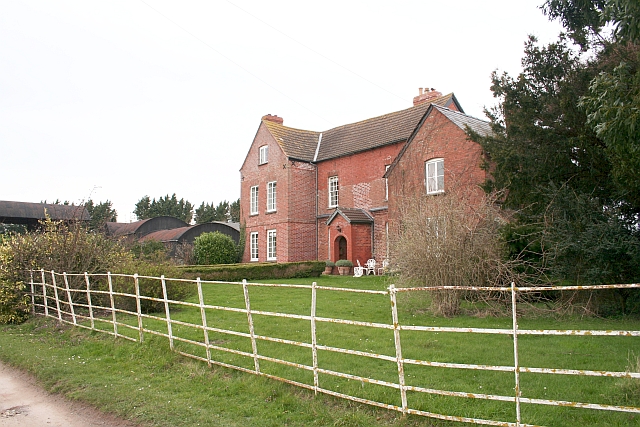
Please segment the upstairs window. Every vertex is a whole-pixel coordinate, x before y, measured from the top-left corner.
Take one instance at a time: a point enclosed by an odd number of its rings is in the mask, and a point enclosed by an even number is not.
[[[276,182],[275,181],[267,183],[267,212],[272,212],[276,211]]]
[[[328,192],[329,208],[338,207],[339,191],[338,177],[334,176],[329,178],[328,185]]]
[[[268,148],[269,148],[266,144],[265,146],[261,146],[259,150],[259,165],[264,164],[268,162]]]
[[[252,186],[250,192],[250,215],[254,215],[258,214],[258,186]]]
[[[444,192],[444,159],[434,159],[426,162],[426,186],[427,194],[435,194]]]

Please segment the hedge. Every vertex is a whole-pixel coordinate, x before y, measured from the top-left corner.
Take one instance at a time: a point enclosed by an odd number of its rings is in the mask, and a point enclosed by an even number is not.
[[[283,263],[248,263],[204,266],[198,265],[186,266],[178,267],[185,273],[184,277],[194,279],[199,277],[203,280],[210,280],[236,282],[242,281],[243,279],[252,280],[268,280],[309,277],[319,277],[325,268],[325,261],[307,261],[303,262]]]

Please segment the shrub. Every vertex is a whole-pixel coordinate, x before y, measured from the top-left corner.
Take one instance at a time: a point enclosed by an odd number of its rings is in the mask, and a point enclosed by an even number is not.
[[[403,199],[399,205],[401,218],[398,228],[392,231],[390,246],[394,268],[399,270],[399,284],[411,286],[507,286],[513,281],[520,285],[512,264],[503,260],[507,249],[501,237],[501,226],[506,222],[501,216],[502,212],[491,197],[459,190],[452,186],[445,194]],[[452,316],[459,314],[462,292],[454,290],[431,290],[431,308],[435,315]]]
[[[353,265],[352,261],[344,259],[340,260],[339,260],[334,264],[338,267],[353,267]]]
[[[237,251],[236,246],[232,238],[219,232],[204,233],[197,237],[194,242],[194,254],[197,264],[202,265],[229,264],[234,263],[237,258]]]
[[[163,295],[161,280],[143,277],[162,277],[179,279],[184,277],[183,271],[168,262],[160,263],[141,260],[131,260],[120,268],[119,273],[132,275],[136,273],[140,276],[138,280],[140,296],[162,299]],[[196,293],[196,286],[192,283],[167,280],[166,284],[168,299],[175,300],[182,300]],[[112,280],[114,291],[135,295],[135,288],[134,279],[130,277],[119,277],[115,276]],[[141,298],[141,309],[142,313],[159,312],[164,310],[164,303]],[[119,296],[115,299],[116,307],[135,312],[137,308],[135,298]]]
[[[166,259],[167,255],[165,246],[162,242],[154,240],[146,240],[148,241],[141,242],[137,241],[132,245],[130,250],[137,259],[158,260]]]
[[[185,273],[185,277],[193,279],[199,277],[203,280],[213,280],[238,282],[244,279],[251,280],[271,280],[288,278],[307,277],[317,277],[324,271],[325,263],[321,261],[306,261],[304,262],[282,263],[246,263],[229,265],[209,266],[190,266],[178,267]]]
[[[88,232],[80,223],[66,224],[62,222],[54,222],[47,219],[41,223],[41,229],[35,232],[13,235],[9,238],[3,240],[0,246],[0,323],[18,323],[27,319],[29,307],[25,292],[26,278],[30,269],[42,269],[71,273],[103,273],[111,269],[116,269],[130,259],[131,255],[117,242],[110,240],[100,233]],[[69,285],[73,288],[83,288],[85,285],[82,277],[70,276]],[[78,294],[78,299],[82,299],[82,294]]]
[[[326,259],[325,264],[327,267],[333,267],[337,265],[333,262],[334,261],[329,260],[327,260]]]

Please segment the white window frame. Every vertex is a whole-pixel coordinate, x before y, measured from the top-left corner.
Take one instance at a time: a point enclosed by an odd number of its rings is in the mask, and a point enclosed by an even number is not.
[[[259,186],[252,186],[250,189],[250,215],[256,215],[259,213],[258,202],[258,198]]]
[[[267,183],[267,212],[275,212],[276,210],[276,181],[272,181]]]
[[[251,232],[250,235],[250,260],[253,261],[258,261],[259,259],[258,242],[258,232]]]
[[[444,192],[444,158],[437,158],[427,161],[425,164],[425,181],[427,194],[436,194]]]
[[[339,183],[338,176],[332,176],[328,178],[328,207],[333,208],[337,207],[339,202]]]
[[[259,148],[259,163],[260,165],[268,163],[268,145],[264,145]]]
[[[272,230],[267,230],[267,258],[266,256],[267,261],[273,261],[277,260],[277,242],[276,229]]]

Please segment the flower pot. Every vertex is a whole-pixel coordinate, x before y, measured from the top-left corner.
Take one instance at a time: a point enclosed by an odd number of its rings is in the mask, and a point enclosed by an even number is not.
[[[350,275],[351,273],[351,267],[347,266],[339,266],[338,269],[339,275]]]
[[[325,275],[332,275],[333,273],[333,266],[326,266],[324,272]]]

